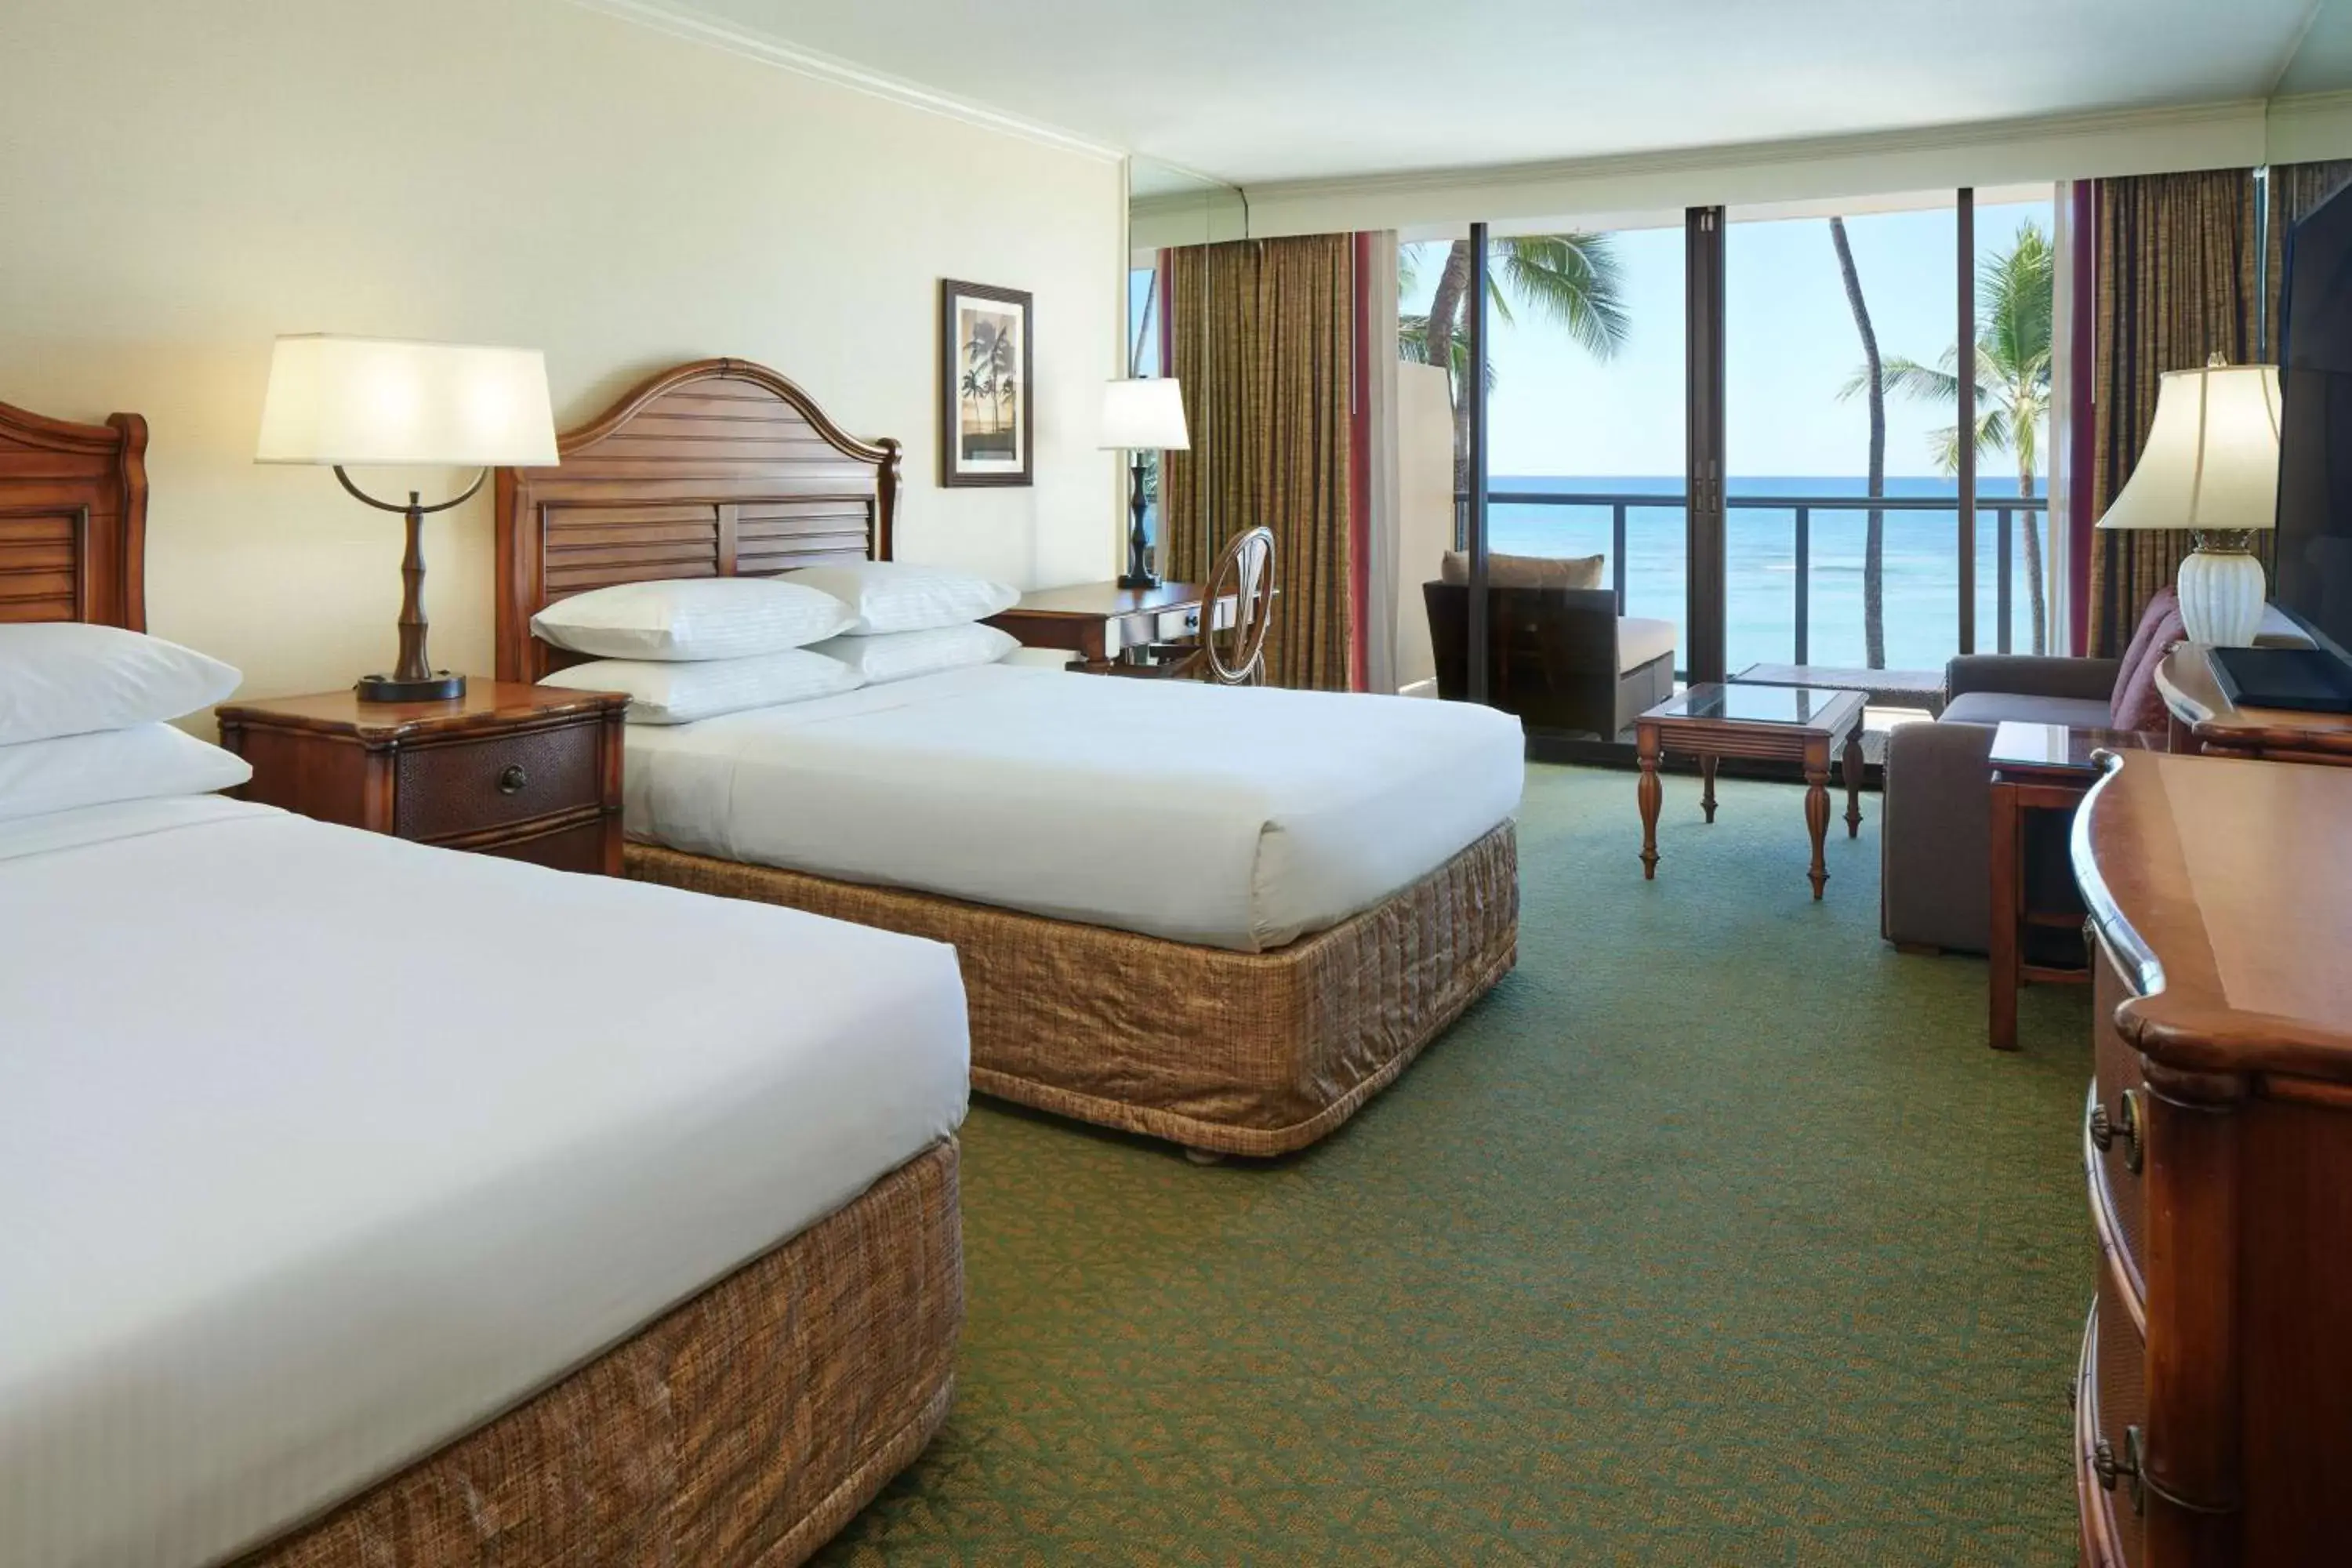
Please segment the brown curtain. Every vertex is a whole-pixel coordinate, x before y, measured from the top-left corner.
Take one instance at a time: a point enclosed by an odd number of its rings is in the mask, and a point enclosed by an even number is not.
[[[1171,252],[1168,318],[1173,373],[1181,380],[1192,447],[1165,456],[1160,568],[1171,580],[1201,582],[1233,536],[1262,523],[1276,534],[1280,594],[1266,642],[1269,679],[1282,687],[1349,689],[1353,615],[1349,489],[1355,251],[1350,236],[1332,234],[1181,247]]]
[[[2265,301],[2261,361],[2279,363],[2281,348],[2278,337],[2287,239],[2292,226],[2352,181],[2352,161],[2336,161],[2270,166],[2267,181],[2266,245],[2263,277]]]
[[[2252,171],[2235,169],[2105,179],[2098,182],[2095,314],[2094,513],[2102,515],[2128,478],[2147,435],[2162,372],[2196,367],[2216,352],[2233,363],[2254,358],[2258,258]],[[2123,652],[2149,598],[2172,579],[2192,543],[2187,532],[2168,531],[2095,533],[2090,564],[2090,655],[2114,657]]]

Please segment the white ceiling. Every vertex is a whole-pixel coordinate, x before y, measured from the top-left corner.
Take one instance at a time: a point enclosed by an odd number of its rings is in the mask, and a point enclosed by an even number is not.
[[[662,5],[1167,163],[1241,184],[1559,159],[2270,96],[2284,80],[2296,91],[2352,86],[2352,0],[658,0]]]

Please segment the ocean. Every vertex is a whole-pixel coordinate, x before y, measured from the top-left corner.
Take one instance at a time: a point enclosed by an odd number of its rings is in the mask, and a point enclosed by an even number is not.
[[[1957,510],[1887,511],[1884,549],[1884,615],[1886,664],[1893,668],[1937,669],[1958,650]],[[1794,510],[1734,508],[1727,523],[1727,666],[1734,672],[1754,662],[1794,659]],[[1490,484],[1490,549],[1498,552],[1550,555],[1609,554],[1612,527],[1610,508],[1512,504],[1509,491],[1571,491],[1680,495],[1683,477],[1496,476]],[[1865,513],[1814,510],[1811,515],[1810,664],[1860,667],[1865,663],[1862,588]],[[1685,516],[1681,506],[1638,507],[1628,512],[1627,614],[1685,623]],[[1996,649],[1997,506],[2006,497],[1979,476],[1977,648]],[[1726,483],[1729,497],[1865,496],[1864,479],[1849,477],[1732,479]],[[2042,514],[2013,514],[2011,647],[2021,653],[2032,648],[2022,549],[2027,519],[2047,530]],[[1950,497],[1957,492],[1948,478],[1889,476],[1885,488],[1889,496]]]

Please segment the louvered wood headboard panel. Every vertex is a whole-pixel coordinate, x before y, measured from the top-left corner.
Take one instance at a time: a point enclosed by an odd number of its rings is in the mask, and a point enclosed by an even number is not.
[[[529,620],[545,604],[592,589],[626,582],[716,575],[763,575],[832,561],[889,558],[891,524],[899,479],[899,443],[846,435],[799,388],[775,372],[748,362],[717,358],[681,365],[644,382],[599,419],[560,437],[558,467],[499,470],[497,489],[497,662],[499,679],[533,680],[575,658],[532,637]]]
[[[0,622],[88,621],[144,630],[143,541],[146,498],[144,421],[136,415],[116,414],[102,426],[52,420],[0,403]]]

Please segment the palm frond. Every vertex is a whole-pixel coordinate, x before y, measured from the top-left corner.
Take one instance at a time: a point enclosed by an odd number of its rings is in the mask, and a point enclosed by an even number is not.
[[[1612,359],[1630,337],[1631,320],[1624,303],[1622,268],[1607,236],[1564,233],[1512,237],[1500,241],[1487,284],[1498,317],[1508,323],[1514,299],[1544,319],[1564,327],[1578,344],[1599,360]]]

